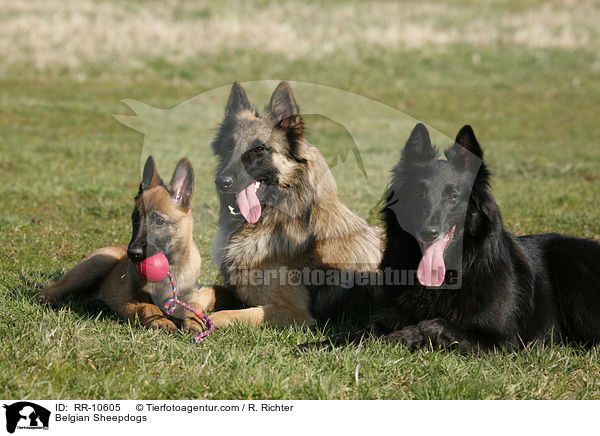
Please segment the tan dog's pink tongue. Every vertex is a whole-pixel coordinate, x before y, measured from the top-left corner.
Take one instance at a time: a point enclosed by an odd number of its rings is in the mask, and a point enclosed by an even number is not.
[[[423,256],[418,266],[417,275],[419,281],[423,286],[432,287],[439,287],[444,283],[445,274],[444,251],[446,243],[445,238],[443,238],[427,246],[421,246]]]
[[[256,194],[255,189],[254,183],[253,183],[238,193],[236,199],[238,207],[240,211],[248,223],[256,223],[260,219],[261,213],[261,205]]]

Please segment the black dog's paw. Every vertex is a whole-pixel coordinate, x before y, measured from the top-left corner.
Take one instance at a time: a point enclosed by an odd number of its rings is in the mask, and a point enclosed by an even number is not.
[[[402,344],[411,348],[414,348],[422,344],[424,340],[424,336],[422,335],[421,331],[417,325],[406,327],[383,336],[382,340],[386,342]]]
[[[435,348],[457,349],[461,352],[471,351],[480,349],[478,343],[469,341],[467,337],[458,330],[452,327],[443,319],[437,318],[434,319],[422,321],[415,325],[409,326],[386,335],[383,339],[384,341],[402,344],[414,349],[423,346],[429,346]]]

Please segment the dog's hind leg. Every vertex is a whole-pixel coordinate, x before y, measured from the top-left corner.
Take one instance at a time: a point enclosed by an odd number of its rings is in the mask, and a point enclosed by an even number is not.
[[[101,248],[85,258],[58,280],[52,283],[39,294],[38,299],[39,303],[55,306],[61,298],[73,293],[87,292],[95,290],[100,283],[105,279],[114,267],[126,254],[126,246]]]

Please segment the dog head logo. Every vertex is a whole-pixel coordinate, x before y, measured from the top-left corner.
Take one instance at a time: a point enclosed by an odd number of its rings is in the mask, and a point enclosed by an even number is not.
[[[6,428],[9,433],[14,433],[17,428],[22,429],[48,429],[50,416],[50,411],[34,403],[22,401],[9,405],[4,405],[6,417]]]

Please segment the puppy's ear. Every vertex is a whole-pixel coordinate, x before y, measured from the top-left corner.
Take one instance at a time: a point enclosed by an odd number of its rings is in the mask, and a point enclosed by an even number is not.
[[[483,152],[476,138],[473,130],[470,125],[464,125],[459,131],[456,137],[454,145],[448,149],[445,153],[449,161],[456,165],[465,168],[478,168],[483,160]]]
[[[411,133],[402,152],[402,160],[408,162],[417,162],[415,163],[427,162],[437,157],[438,153],[436,149],[432,146],[430,137],[427,129],[424,124],[418,123],[414,128]]]
[[[235,82],[232,86],[228,101],[225,110],[225,116],[228,117],[234,115],[242,110],[254,110],[249,100],[245,91],[239,82]]]
[[[151,154],[147,159],[144,167],[142,179],[140,186],[140,192],[154,187],[160,185],[162,182],[161,178],[158,173],[155,162]]]
[[[274,117],[280,128],[288,130],[293,128],[296,132],[301,134],[303,130],[303,121],[301,117],[299,108],[295,101],[291,88],[287,82],[281,82],[274,91],[267,109]]]
[[[187,209],[190,207],[194,189],[194,175],[192,166],[187,158],[181,158],[175,169],[168,187],[168,190],[172,197],[181,208]]]

